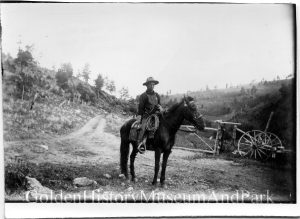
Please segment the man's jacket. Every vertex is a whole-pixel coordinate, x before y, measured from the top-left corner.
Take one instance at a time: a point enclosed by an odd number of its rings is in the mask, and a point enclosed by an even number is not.
[[[141,95],[139,99],[138,115],[141,115],[142,117],[148,115],[152,114],[156,111],[154,109],[156,105],[160,104],[160,98],[159,94],[153,91],[154,92],[152,92],[147,91],[142,94]]]

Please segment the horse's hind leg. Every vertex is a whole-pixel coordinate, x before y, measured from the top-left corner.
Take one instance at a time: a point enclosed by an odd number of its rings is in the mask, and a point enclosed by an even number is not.
[[[130,156],[130,172],[132,177],[132,181],[136,181],[136,179],[134,167],[134,163],[137,153],[138,153],[137,144],[133,144],[133,149]]]
[[[166,169],[168,158],[171,152],[170,151],[166,151],[165,153],[164,151],[163,158],[162,168],[160,182],[163,187],[164,187],[165,183],[165,175]]]

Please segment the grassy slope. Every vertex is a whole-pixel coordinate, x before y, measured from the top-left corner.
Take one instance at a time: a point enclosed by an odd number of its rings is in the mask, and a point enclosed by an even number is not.
[[[60,105],[64,100],[63,98],[52,94],[51,98],[39,100],[35,103],[32,110],[29,110],[31,101],[21,100],[6,99],[3,103],[4,140],[7,141],[20,140],[33,138],[37,138],[49,135],[62,135],[67,133],[74,129],[81,127],[84,124],[91,118],[104,112],[104,111],[95,107],[86,105],[70,103],[70,104],[65,103],[61,107]]]

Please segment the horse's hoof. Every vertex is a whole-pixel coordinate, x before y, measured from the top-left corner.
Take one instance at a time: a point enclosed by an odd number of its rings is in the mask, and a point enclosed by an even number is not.
[[[156,186],[157,184],[156,180],[155,182],[154,180],[152,183],[153,186]]]
[[[133,182],[135,183],[139,181],[138,180],[137,178],[133,178],[132,181]]]

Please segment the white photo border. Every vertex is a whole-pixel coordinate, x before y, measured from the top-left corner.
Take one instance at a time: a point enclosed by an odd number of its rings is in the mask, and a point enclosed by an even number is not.
[[[6,218],[79,218],[102,217],[196,217],[237,217],[241,216],[248,217],[295,217],[300,216],[299,191],[298,187],[299,183],[299,162],[297,162],[297,177],[296,204],[227,204],[211,203],[205,204],[201,203],[185,204],[179,203],[175,204],[141,203],[56,203],[4,203],[4,177],[4,151],[0,149],[1,165],[1,177],[2,177],[0,194],[3,202],[0,210],[2,215]],[[189,0],[184,2],[210,3],[277,3],[291,3],[296,4],[296,10],[300,9],[295,0],[286,0],[276,1],[267,0],[263,1],[255,0],[250,1],[245,0],[233,1],[220,0],[214,1],[194,1]],[[297,70],[296,74],[297,94],[297,127],[299,127],[299,100],[298,55],[298,47],[297,50]],[[103,0],[102,2],[174,2],[183,2],[182,0],[147,1],[141,0],[137,1],[111,0]],[[3,130],[3,115],[1,109],[0,116],[0,129]],[[83,0],[79,1],[54,1],[57,2],[100,2],[93,0],[86,1]],[[1,97],[0,106],[2,110],[2,82],[0,91]],[[299,129],[297,128],[297,147],[299,144]],[[3,135],[0,135],[0,141],[3,147]],[[299,156],[299,148],[297,151],[297,159]],[[297,34],[297,43],[300,34]],[[33,2],[42,2],[40,1],[30,0]],[[46,2],[55,2],[50,0],[45,1]],[[299,20],[298,13],[296,20]]]

